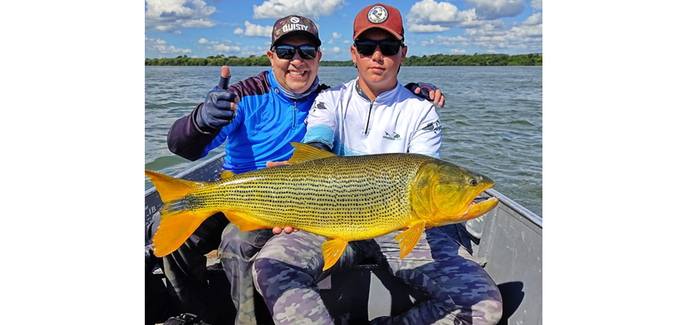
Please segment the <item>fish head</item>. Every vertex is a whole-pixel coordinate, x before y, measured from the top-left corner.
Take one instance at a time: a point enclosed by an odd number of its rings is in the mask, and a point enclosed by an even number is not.
[[[494,181],[487,177],[447,162],[435,160],[421,167],[414,186],[413,203],[413,210],[430,226],[441,226],[461,222],[481,216],[496,207],[498,203],[497,198],[490,198],[485,200],[477,199],[480,194],[494,186]]]

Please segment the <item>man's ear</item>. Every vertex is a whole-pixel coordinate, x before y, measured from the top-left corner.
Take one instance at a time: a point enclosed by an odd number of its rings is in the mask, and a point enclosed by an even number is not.
[[[352,60],[355,67],[357,64],[357,60],[359,55],[354,45],[353,44],[350,48],[350,52],[352,56]]]
[[[272,67],[274,66],[274,53],[272,51],[268,50],[266,53]]]

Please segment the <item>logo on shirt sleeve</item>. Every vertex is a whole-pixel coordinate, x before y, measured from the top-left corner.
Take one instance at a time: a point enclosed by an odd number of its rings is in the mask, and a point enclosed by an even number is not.
[[[439,134],[437,133],[441,132],[441,123],[438,119],[437,121],[427,124],[426,126],[421,129],[424,131],[432,131],[436,134]]]
[[[311,109],[311,113],[314,113],[316,109],[324,110],[327,109],[324,102],[314,102]]]

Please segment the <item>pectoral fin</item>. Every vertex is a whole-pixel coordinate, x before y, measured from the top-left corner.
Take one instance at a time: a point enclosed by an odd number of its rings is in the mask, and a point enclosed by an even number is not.
[[[420,238],[425,228],[425,222],[421,220],[417,221],[414,221],[410,224],[408,229],[404,231],[395,237],[395,239],[398,243],[400,248],[400,258],[402,259],[411,252],[416,245]]]
[[[337,239],[327,240],[322,246],[322,251],[324,259],[324,265],[323,270],[325,271],[334,265],[338,260],[343,253],[346,247],[347,243],[344,239],[338,238]]]

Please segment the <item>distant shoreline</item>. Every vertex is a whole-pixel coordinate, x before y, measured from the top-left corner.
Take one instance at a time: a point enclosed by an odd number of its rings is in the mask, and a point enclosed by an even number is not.
[[[509,55],[505,54],[482,54],[464,55],[454,54],[450,55],[444,54],[425,55],[421,57],[414,55],[406,58],[403,66],[542,66],[543,58],[542,53],[534,53],[530,54]],[[258,57],[252,56],[245,58],[241,58],[234,56],[226,57],[222,55],[214,56],[210,56],[206,58],[190,58],[185,55],[174,58],[165,58],[145,59],[145,66],[221,66],[225,65],[230,66],[269,66],[269,60],[265,54]],[[344,61],[320,61],[320,66],[353,66],[351,59]]]

